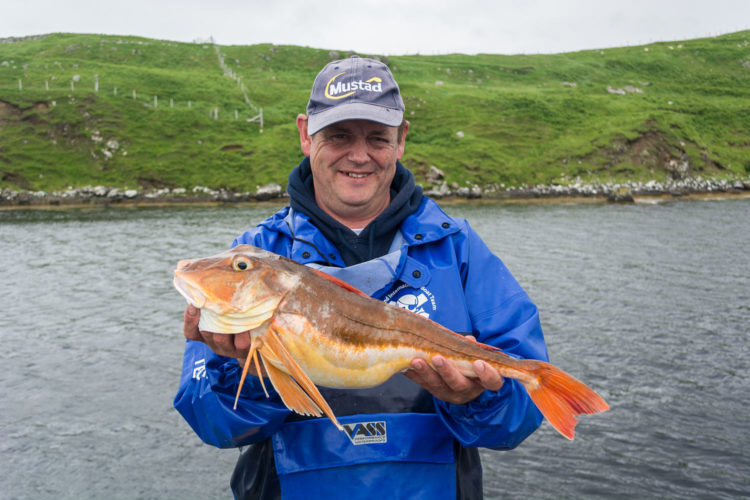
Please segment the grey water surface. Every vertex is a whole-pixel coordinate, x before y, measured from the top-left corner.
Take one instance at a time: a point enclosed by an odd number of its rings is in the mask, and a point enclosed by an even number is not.
[[[748,498],[750,490],[750,199],[721,201],[686,201],[632,205],[568,204],[536,205],[456,204],[445,206],[450,215],[466,218],[507,265],[539,307],[552,362],[599,390],[613,409],[605,414],[582,417],[574,442],[567,441],[546,424],[514,451],[482,450],[487,498]],[[178,259],[209,255],[227,248],[236,235],[271,214],[277,205],[217,207],[111,208],[0,211],[0,498],[51,499],[231,498],[228,483],[238,450],[219,450],[201,443],[171,406],[179,379],[183,346],[181,329],[184,301],[171,286],[171,273]]]

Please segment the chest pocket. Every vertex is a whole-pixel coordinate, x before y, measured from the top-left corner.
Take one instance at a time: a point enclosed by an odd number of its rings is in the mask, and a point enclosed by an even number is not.
[[[351,500],[378,498],[391,498],[428,499],[455,498],[456,492],[453,439],[436,414],[385,414],[381,413],[338,418],[346,430],[340,432],[327,418],[288,423],[273,435],[273,451],[283,499],[313,499],[317,498]]]

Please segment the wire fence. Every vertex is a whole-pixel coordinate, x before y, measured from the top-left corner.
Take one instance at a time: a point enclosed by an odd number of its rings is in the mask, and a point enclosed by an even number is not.
[[[238,74],[225,62],[225,56],[211,38],[218,60],[219,66],[225,76],[233,79],[238,85],[243,101],[235,107],[193,99],[177,99],[173,96],[141,90],[134,88],[125,89],[115,86],[106,86],[104,81],[98,74],[88,75],[75,74],[69,78],[17,78],[17,92],[34,93],[44,92],[51,101],[52,106],[57,106],[57,99],[72,98],[76,95],[92,92],[96,94],[111,93],[111,97],[129,99],[152,109],[168,109],[189,110],[202,114],[211,120],[243,120],[249,123],[255,122],[259,123],[259,131],[263,133],[263,109],[252,102],[248,95],[248,90]],[[13,93],[13,83],[6,80],[5,84],[0,81],[0,92]],[[5,61],[0,65],[9,66]]]

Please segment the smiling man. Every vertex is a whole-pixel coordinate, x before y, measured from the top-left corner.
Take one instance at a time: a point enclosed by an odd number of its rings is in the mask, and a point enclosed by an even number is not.
[[[537,309],[497,256],[493,255],[465,220],[451,218],[422,193],[411,172],[400,163],[410,125],[403,120],[404,106],[400,91],[389,69],[379,61],[356,57],[329,63],[315,79],[306,113],[296,118],[304,160],[289,173],[289,206],[238,237],[233,244],[253,244],[343,279],[371,296],[426,317],[454,331],[467,333],[514,356],[547,360]],[[479,360],[473,366],[479,378],[467,378],[442,356],[412,360],[411,369],[374,388],[353,390],[319,388],[346,431],[338,431],[328,419],[299,417],[288,410],[275,392],[266,399],[258,374],[251,368],[236,411],[232,407],[250,342],[249,332],[227,335],[198,331],[199,311],[189,305],[185,313],[184,333],[187,340],[180,389],[173,404],[205,442],[220,447],[248,447],[240,456],[230,483],[236,498],[368,499],[373,498],[482,499],[482,470],[477,447],[514,448],[540,425],[542,417],[518,381],[502,379],[496,371]]]

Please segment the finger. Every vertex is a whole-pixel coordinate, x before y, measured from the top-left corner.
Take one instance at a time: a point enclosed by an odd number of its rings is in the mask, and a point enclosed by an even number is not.
[[[198,325],[200,318],[200,310],[191,305],[188,305],[185,310],[184,315],[184,319],[183,332],[186,339],[197,341],[204,341],[199,331]]]
[[[229,357],[239,357],[234,344],[234,335],[228,334],[212,333],[214,334],[210,334],[212,338],[212,350],[218,354]]]
[[[249,330],[244,332],[238,333],[233,335],[234,339],[234,347],[238,352],[244,356],[249,352],[250,347],[252,339]]]
[[[432,362],[438,375],[441,377],[443,383],[452,390],[456,392],[463,392],[474,388],[475,384],[472,380],[467,378],[459,371],[455,365],[439,355],[432,356]]]
[[[447,390],[446,386],[439,374],[431,367],[429,365],[426,360],[419,358],[414,358],[409,366],[413,369],[406,373],[410,378],[432,393],[442,392]]]
[[[497,371],[497,370],[492,367],[485,362],[477,359],[473,364],[474,370],[477,375],[480,384],[486,389],[493,391],[499,390],[503,384],[503,379]]]

